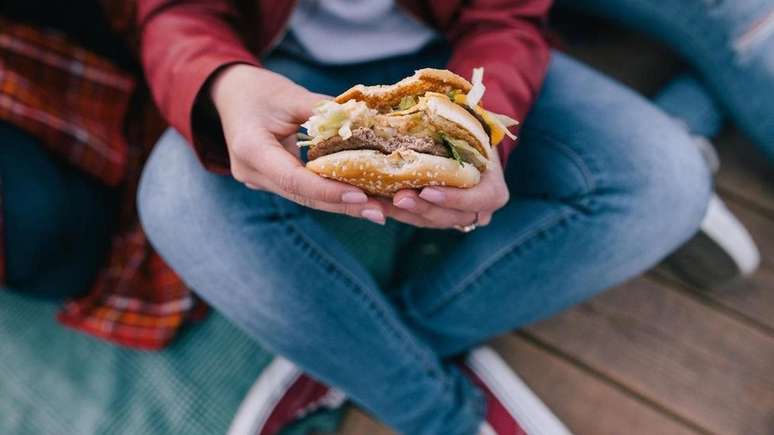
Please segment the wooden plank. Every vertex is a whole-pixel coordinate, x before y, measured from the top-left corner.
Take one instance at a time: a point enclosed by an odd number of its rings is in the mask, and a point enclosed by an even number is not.
[[[738,132],[732,129],[726,129],[715,142],[721,161],[720,171],[717,176],[717,183],[720,191],[726,192],[764,209],[774,217],[774,165],[751,142],[747,140]]]
[[[693,430],[632,397],[625,392],[564,360],[551,354],[520,337],[513,335],[502,337],[495,341],[494,346],[509,364],[561,420],[577,435],[642,435],[663,434],[678,435],[697,434]]]
[[[641,277],[528,330],[532,337],[573,357],[598,372],[710,433],[754,435],[752,434],[774,434],[774,337],[709,308],[691,297]]]
[[[577,435],[649,435],[653,434],[696,435],[697,432],[635,398],[631,397],[624,391],[554,355],[515,335],[508,335],[494,340],[493,345],[508,363],[550,408]],[[355,409],[346,416],[340,433],[344,435],[360,435],[364,434],[385,435],[393,433],[361,412]]]

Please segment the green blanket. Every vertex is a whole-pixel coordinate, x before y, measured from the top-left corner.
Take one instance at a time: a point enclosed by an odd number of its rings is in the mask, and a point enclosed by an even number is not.
[[[271,356],[218,315],[212,315],[205,321],[191,328],[167,350],[152,353],[123,349],[63,328],[54,319],[57,305],[0,291],[0,415],[0,427],[3,434],[31,435],[62,434],[219,434],[225,433],[241,400]]]
[[[242,399],[271,357],[244,334],[215,312],[203,322],[190,327],[169,348],[159,352],[142,352],[121,348],[61,327],[54,319],[58,305],[0,290],[0,433],[14,435],[170,434],[209,435],[225,433]],[[388,283],[395,274],[395,251],[413,235],[401,226],[391,224],[383,229],[362,221],[334,219],[328,215],[320,217],[321,223],[339,236],[342,241],[367,267],[382,284]],[[444,250],[419,242],[420,249],[410,249],[411,265],[418,268],[429,266],[427,258]],[[329,429],[340,415],[321,416],[316,422]],[[303,433],[306,424],[287,432]]]

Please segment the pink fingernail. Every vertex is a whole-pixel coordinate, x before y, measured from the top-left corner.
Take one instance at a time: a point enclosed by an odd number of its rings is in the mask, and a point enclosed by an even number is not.
[[[361,213],[362,217],[380,225],[384,225],[385,222],[385,218],[381,211],[374,209],[364,209]]]
[[[361,192],[350,191],[343,194],[341,198],[342,202],[352,204],[359,204],[366,203],[368,200],[367,196]]]
[[[416,203],[412,198],[408,197],[404,197],[399,200],[395,203],[396,206],[403,209],[413,209],[416,205]]]
[[[420,192],[419,196],[423,199],[430,202],[435,203],[442,203],[445,199],[445,194],[438,190],[431,188],[425,188]]]

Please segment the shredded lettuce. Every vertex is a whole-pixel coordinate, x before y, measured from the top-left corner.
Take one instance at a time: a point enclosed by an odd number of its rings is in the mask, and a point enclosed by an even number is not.
[[[417,99],[412,95],[407,95],[402,97],[400,102],[398,106],[398,110],[401,111],[406,110],[410,108],[415,106],[417,103]]]
[[[445,146],[447,147],[453,159],[463,166],[463,162],[471,163],[468,158],[468,154],[466,151],[465,156],[461,155],[459,151],[460,149],[471,148],[467,141],[459,139],[452,138],[447,135],[443,133],[440,133],[440,137]]]
[[[307,141],[297,142],[299,146],[314,145],[339,134],[344,140],[352,136],[352,129],[362,127],[370,127],[373,123],[373,118],[378,112],[370,108],[362,101],[351,100],[341,104],[334,101],[326,101],[315,107],[313,115],[304,123],[300,125],[307,130],[307,134],[313,138]]]
[[[481,110],[486,114],[485,118],[489,121],[493,123],[497,128],[501,129],[503,133],[513,140],[515,140],[516,136],[508,130],[508,127],[512,127],[519,124],[517,121],[505,115],[492,112],[486,110],[482,108]]]
[[[460,166],[464,166],[462,158],[458,152],[455,146],[453,146],[450,142],[445,140],[445,144],[446,144],[449,151],[452,156],[452,158],[460,164]]]
[[[464,162],[471,163],[479,169],[486,169],[489,165],[489,161],[475,148],[469,144],[466,140],[449,137],[449,136],[441,132],[440,136],[442,140],[449,148],[453,158],[459,162]]]
[[[467,93],[466,98],[468,106],[475,110],[475,108],[478,104],[483,96],[486,90],[486,88],[483,83],[483,76],[484,70],[483,66],[478,68],[474,68],[472,74],[472,86],[469,92]]]
[[[473,68],[472,81],[472,86],[469,92],[465,95],[448,93],[449,97],[456,103],[461,105],[465,105],[482,119],[485,121],[489,128],[490,139],[493,146],[497,145],[506,134],[509,138],[516,140],[516,136],[507,129],[509,128],[518,125],[517,121],[505,115],[492,112],[486,110],[480,105],[480,101],[483,96],[486,89],[483,83],[483,76],[484,68]]]
[[[447,95],[451,101],[455,101],[455,100],[457,96],[458,95],[462,94],[462,91],[458,89],[453,89],[447,93]]]
[[[302,147],[311,145],[311,142],[313,138],[307,134],[301,132],[297,132],[299,133],[296,133],[296,144],[298,147]]]
[[[519,125],[518,121],[506,115],[497,113],[489,112],[495,118],[505,127],[511,127]]]

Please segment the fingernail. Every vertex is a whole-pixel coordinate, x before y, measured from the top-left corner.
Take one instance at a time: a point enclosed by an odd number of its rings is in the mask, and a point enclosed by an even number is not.
[[[412,198],[408,197],[404,197],[399,200],[395,203],[396,206],[403,209],[413,209],[416,205],[416,203]]]
[[[350,191],[343,194],[341,198],[342,202],[352,204],[359,204],[367,202],[368,200],[367,196],[361,192]]]
[[[423,199],[433,203],[438,203],[443,202],[445,198],[445,194],[438,190],[431,188],[425,188],[420,192],[419,196]]]
[[[382,225],[384,225],[385,221],[384,215],[379,210],[373,209],[366,209],[361,212],[361,216],[366,219],[375,223]]]

